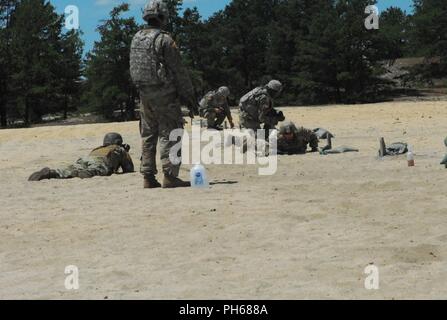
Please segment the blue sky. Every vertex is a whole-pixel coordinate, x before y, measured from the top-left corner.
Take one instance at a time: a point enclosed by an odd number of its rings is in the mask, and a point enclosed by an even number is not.
[[[76,5],[80,11],[80,27],[84,34],[83,39],[85,42],[85,50],[88,51],[92,48],[94,40],[98,40],[98,35],[95,29],[100,24],[100,20],[107,18],[108,14],[114,6],[123,2],[129,3],[131,9],[130,14],[136,17],[138,22],[142,23],[141,14],[141,9],[148,0],[129,0],[125,1],[121,0],[49,0],[56,8],[59,13],[63,13],[66,6],[71,5]],[[184,7],[197,7],[202,17],[208,17],[218,10],[223,9],[231,0],[184,0]],[[384,10],[390,6],[398,6],[410,13],[412,0],[378,0],[379,11]]]

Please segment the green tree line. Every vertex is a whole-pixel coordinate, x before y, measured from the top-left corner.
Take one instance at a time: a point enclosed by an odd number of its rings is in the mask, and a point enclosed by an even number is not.
[[[78,31],[63,32],[64,17],[56,13],[54,8],[49,2],[42,0],[0,0],[0,93],[0,104],[1,126],[6,127],[8,117],[22,119],[25,125],[40,121],[43,115],[60,111],[66,116],[69,110],[77,107],[79,99],[82,69],[82,52],[83,44]]]
[[[393,6],[380,14],[379,29],[368,30],[365,26],[365,7],[376,4],[376,0],[234,0],[222,10],[203,20],[196,8],[182,10],[182,0],[166,0],[172,14],[168,28],[176,40],[194,83],[198,97],[207,91],[222,85],[228,85],[233,93],[233,102],[237,103],[238,98],[252,88],[274,78],[283,82],[286,87],[279,103],[290,104],[352,103],[378,101],[392,84],[381,77],[384,72],[383,61],[391,61],[403,57],[424,56],[430,62],[413,70],[424,78],[445,77],[447,70],[447,2],[443,0],[413,0],[414,12],[411,14]],[[129,50],[132,36],[143,27],[125,13],[130,9],[125,3],[115,7],[97,29],[100,39],[84,57],[80,31],[63,31],[64,16],[58,15],[48,0],[0,0],[0,120],[2,128],[8,124],[8,119],[22,119],[25,125],[40,121],[45,114],[60,113],[66,117],[67,113],[80,108],[98,113],[107,118],[113,118],[117,112],[122,120],[134,120],[138,94],[130,80],[129,69]]]

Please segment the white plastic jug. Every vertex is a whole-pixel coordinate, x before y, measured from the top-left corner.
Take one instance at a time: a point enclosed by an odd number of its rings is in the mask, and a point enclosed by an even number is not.
[[[407,156],[407,160],[409,168],[410,167],[414,167],[415,165],[415,160],[413,151],[409,150],[411,151],[408,151]]]
[[[209,187],[209,183],[207,175],[204,166],[200,164],[196,164],[190,171],[191,185],[194,188],[207,188]]]

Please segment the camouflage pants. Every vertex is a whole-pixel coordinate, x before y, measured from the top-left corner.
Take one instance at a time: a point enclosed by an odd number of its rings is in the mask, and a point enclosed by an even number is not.
[[[207,123],[208,127],[215,127],[220,126],[223,122],[225,120],[226,116],[224,112],[218,113],[217,113],[214,111],[205,111],[204,116],[207,120]]]
[[[319,144],[319,140],[317,136],[316,135],[312,135],[310,138],[309,145],[313,150],[318,149]]]
[[[89,157],[79,158],[74,164],[64,168],[56,169],[60,179],[67,179],[79,177],[82,178],[90,178],[96,176],[108,176],[111,174],[110,170],[101,159]]]
[[[140,109],[141,117],[140,131],[142,139],[142,158],[140,170],[142,174],[146,175],[150,174],[157,175],[156,154],[158,141],[160,141],[160,156],[162,165],[163,173],[169,175],[177,177],[179,173],[180,163],[176,164],[172,163],[170,159],[171,148],[181,141],[181,137],[176,141],[170,141],[169,137],[172,131],[176,129],[183,129],[184,122],[180,106],[175,92],[168,93],[161,90],[148,92],[140,91],[141,105]],[[177,155],[181,157],[181,148]]]
[[[261,127],[261,122],[257,121],[252,118],[246,113],[242,111],[240,114],[240,124],[241,128],[250,129],[254,130],[255,135],[257,138],[257,130],[262,128]],[[267,141],[270,133],[275,127],[277,123],[276,119],[271,119],[269,118],[264,124],[263,128],[265,129],[265,137],[262,137]]]
[[[261,128],[261,124],[262,124],[259,120],[255,119],[254,119],[247,113],[241,110],[240,115],[240,124],[242,128],[251,129],[256,130]],[[273,117],[266,117],[263,128],[264,127],[266,130],[270,130],[275,128],[278,123],[277,119]]]
[[[247,129],[251,129],[255,131],[261,128],[261,124],[260,122],[253,119],[245,112],[244,111],[240,111],[240,117],[239,121],[241,128]]]

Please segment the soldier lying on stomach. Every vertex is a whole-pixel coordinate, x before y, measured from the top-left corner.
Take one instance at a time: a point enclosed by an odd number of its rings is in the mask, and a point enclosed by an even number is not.
[[[73,164],[67,167],[56,169],[44,168],[34,173],[29,177],[28,181],[40,181],[46,179],[69,179],[78,177],[82,179],[89,178],[96,176],[109,176],[117,172],[121,168],[123,173],[127,173],[134,172],[134,165],[129,153],[130,147],[129,145],[123,144],[123,140],[121,135],[117,133],[108,133],[104,138],[103,146],[94,149],[87,157],[83,157],[79,159]]]
[[[308,144],[311,148],[311,151],[314,152],[318,151],[318,146],[319,140],[316,134],[312,130],[306,129],[302,127],[297,128],[295,124],[291,121],[287,121],[282,124],[279,131],[277,144],[278,154],[284,154],[288,155],[299,154],[303,154],[307,152]]]

